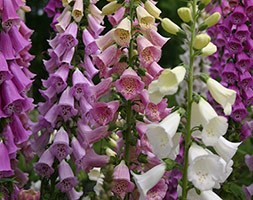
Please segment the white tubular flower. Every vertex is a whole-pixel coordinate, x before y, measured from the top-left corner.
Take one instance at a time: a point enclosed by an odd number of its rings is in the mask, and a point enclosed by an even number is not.
[[[150,14],[156,18],[158,19],[160,18],[161,10],[154,5],[151,1],[147,0],[144,4],[145,9],[147,10],[149,14]]]
[[[156,104],[160,102],[162,98],[166,95],[171,95],[177,92],[179,84],[183,81],[186,71],[184,67],[180,66],[178,66],[172,69],[165,69],[161,74],[158,79],[152,82],[149,86],[148,90],[150,97],[151,102],[155,103]]]
[[[226,115],[230,115],[232,111],[232,106],[235,102],[236,98],[236,93],[234,90],[228,89],[223,86],[218,82],[215,80],[211,78],[208,78],[206,83],[209,91],[216,102],[220,104],[223,108]]]
[[[164,174],[166,170],[166,165],[163,163],[161,163],[143,174],[139,175],[136,174],[131,171],[131,173],[139,191],[140,195],[140,196],[139,200],[146,200],[146,196],[147,192],[157,184],[160,180]]]
[[[127,17],[123,19],[114,31],[114,39],[117,44],[121,46],[128,46],[129,43],[131,38],[131,22]]]
[[[73,17],[76,22],[80,22],[83,16],[83,0],[76,0],[73,8],[72,15]]]
[[[201,97],[198,103],[194,102],[192,104],[192,112],[191,123],[191,127],[193,127],[201,125],[203,126],[203,129],[201,135],[200,133],[196,131],[196,135],[195,136],[202,138],[203,143],[208,146],[213,146],[218,140],[220,136],[224,135],[227,131],[228,125],[227,120],[226,118],[222,116],[218,116],[217,114],[210,104]]]
[[[155,17],[149,14],[146,9],[141,6],[138,6],[136,9],[137,16],[139,24],[140,24],[141,28],[147,29],[152,28],[154,28],[155,22]]]
[[[161,159],[170,157],[172,160],[175,151],[178,145],[180,137],[180,134],[176,134],[180,121],[180,116],[179,112],[175,111],[176,112],[171,113],[158,124],[151,124],[147,125],[147,130],[146,134],[149,142],[151,144],[152,148],[154,154]]]
[[[102,170],[99,168],[93,168],[88,174],[89,179],[93,181],[96,181],[96,184],[93,189],[97,196],[98,195],[103,191],[103,182],[104,176],[100,171]]]
[[[227,140],[223,137],[220,137],[215,145],[213,146],[215,150],[224,160],[228,162],[228,161],[232,159],[232,158],[235,154],[238,148],[238,147],[241,143],[242,142],[234,143]]]
[[[217,49],[216,45],[215,45],[211,42],[209,42],[207,46],[201,49],[201,56],[209,56],[213,54],[217,51]]]
[[[223,182],[225,178],[226,170],[226,165],[223,164],[227,162],[222,161],[220,157],[201,147],[196,144],[192,144],[192,145],[189,150],[189,161],[188,176],[188,180],[192,182],[195,187],[202,191],[209,190],[210,190],[215,187],[219,187],[219,183]]]
[[[203,191],[199,194],[196,193],[195,189],[190,189],[188,192],[187,196],[187,200],[222,200],[218,195],[211,190]]]

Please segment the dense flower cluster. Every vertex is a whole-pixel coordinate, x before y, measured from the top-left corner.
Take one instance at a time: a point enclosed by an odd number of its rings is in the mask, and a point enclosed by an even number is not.
[[[208,32],[212,38],[213,43],[217,46],[218,50],[216,53],[209,57],[212,64],[210,71],[212,77],[220,81],[223,85],[236,91],[237,93],[236,102],[232,109],[232,113],[229,119],[233,123],[237,124],[236,128],[239,133],[240,131],[240,140],[244,140],[251,135],[252,129],[251,122],[245,120],[249,115],[253,101],[252,82],[253,84],[252,75],[252,43],[252,14],[251,12],[253,4],[252,0],[236,1],[221,0],[221,4],[211,4],[208,10],[211,13],[215,11],[219,12],[222,16],[222,18],[218,24],[210,28]],[[212,104],[218,112],[222,114],[222,111],[218,105],[210,98]]]
[[[0,191],[3,195],[3,199],[16,199],[20,189],[24,186],[28,179],[28,174],[22,172],[18,167],[18,162],[17,158],[18,154],[22,154],[28,160],[32,158],[32,153],[28,139],[31,134],[31,124],[29,118],[28,113],[33,107],[33,100],[26,95],[32,84],[32,79],[34,76],[28,69],[33,56],[28,52],[31,47],[30,36],[32,35],[33,31],[28,28],[17,12],[29,11],[29,9],[23,1],[15,0],[11,1],[7,0],[0,0],[0,19],[1,23],[0,40],[0,121],[0,179],[4,180],[15,176],[16,184],[2,185],[0,184]]]

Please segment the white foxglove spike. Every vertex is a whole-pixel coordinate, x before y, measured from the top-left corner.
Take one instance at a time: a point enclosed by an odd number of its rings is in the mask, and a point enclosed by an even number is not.
[[[230,115],[232,111],[232,106],[235,102],[236,97],[236,93],[234,90],[228,89],[223,86],[218,82],[215,80],[211,78],[208,78],[206,83],[209,91],[216,102],[220,104],[223,108],[226,115]]]
[[[147,125],[147,130],[146,134],[149,142],[151,144],[152,148],[154,154],[161,159],[171,157],[175,157],[173,156],[172,156],[177,147],[179,142],[180,136],[179,134],[176,134],[180,121],[180,116],[179,112],[175,111],[162,120],[159,124],[151,124]]]
[[[228,125],[227,120],[226,118],[222,116],[218,116],[217,114],[211,105],[201,97],[198,103],[194,102],[193,102],[192,106],[192,110],[191,125],[192,128],[196,126],[202,125],[203,129],[201,134],[195,136],[202,138],[203,143],[207,146],[213,146],[218,140],[220,136],[224,135],[227,131]]]
[[[228,175],[228,171],[226,162],[221,158],[208,150],[201,147],[194,143],[193,143],[189,150],[189,161],[188,176],[188,180],[192,182],[195,187],[202,191],[208,190],[219,187],[220,183],[224,182]]]
[[[229,161],[235,154],[238,148],[238,147],[241,143],[242,142],[234,143],[229,141],[223,137],[220,137],[215,145],[213,146],[215,150],[225,161]]]
[[[157,184],[163,176],[166,170],[166,166],[165,163],[161,163],[143,174],[139,175],[136,174],[131,171],[131,173],[139,191],[140,195],[140,196],[139,200],[145,200],[147,192]]]
[[[196,194],[198,193],[194,190],[196,189],[190,189],[188,192],[187,196],[187,200],[222,200],[218,195],[211,190],[203,191],[199,194]]]

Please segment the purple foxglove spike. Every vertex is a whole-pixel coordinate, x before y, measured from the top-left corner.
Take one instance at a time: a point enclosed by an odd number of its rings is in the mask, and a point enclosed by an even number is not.
[[[112,74],[122,75],[123,72],[128,68],[128,64],[125,62],[117,62],[119,63],[114,64],[112,68],[109,70],[108,75],[108,76],[112,76]]]
[[[231,32],[232,24],[229,17],[225,18],[227,19],[223,19],[223,23],[221,23],[218,25],[218,29],[219,29],[221,33],[224,33],[222,34],[226,37],[230,36]]]
[[[238,25],[243,24],[246,22],[247,18],[247,16],[245,14],[244,8],[241,6],[237,6],[233,11],[233,12],[230,16],[230,20],[232,24]]]
[[[226,39],[223,35],[222,33],[218,33],[216,37],[216,40],[214,42],[217,47],[221,47],[226,45]]]
[[[222,80],[228,83],[228,84],[232,84],[236,81],[238,81],[238,73],[233,62],[230,62],[226,64],[224,69],[222,73]]]
[[[62,94],[59,101],[58,108],[58,113],[63,119],[65,121],[70,120],[68,119],[76,115],[78,111],[75,109],[74,104],[74,98],[71,94],[70,92],[70,88],[68,86]]]
[[[86,98],[82,97],[79,101],[80,101],[80,113],[85,120],[86,120],[86,116],[88,112],[89,114],[89,112],[92,108],[92,107],[88,101],[87,102]]]
[[[227,44],[227,47],[230,53],[232,54],[236,54],[240,53],[243,49],[243,47],[240,41],[233,37],[231,38],[230,39]]]
[[[55,73],[50,75],[50,76],[47,81],[42,81],[44,87],[48,87],[52,86],[56,91],[58,94],[62,92],[66,87],[67,86],[66,82],[68,77],[69,72],[69,68],[67,66],[63,66],[59,68]]]
[[[57,19],[58,23],[55,25],[55,29],[56,28],[58,32],[64,32],[71,21],[71,13],[69,5],[68,7],[67,5],[61,14]]]
[[[100,71],[100,76],[103,77],[105,76],[108,70],[108,67],[112,65],[113,64],[112,62],[115,57],[116,57],[117,53],[118,50],[116,45],[112,45],[106,49],[100,54],[98,55],[94,55],[93,57],[93,61],[96,66]]]
[[[49,1],[45,8],[44,9],[45,12],[47,13],[48,17],[53,17],[55,14],[57,10],[57,8],[61,8],[62,7],[62,3],[61,1],[49,0]]]
[[[31,43],[22,36],[19,31],[17,27],[12,27],[9,32],[9,35],[11,39],[11,43],[13,47],[16,52],[16,55],[20,53],[21,51],[26,50],[31,47]]]
[[[14,141],[14,136],[10,127],[11,126],[6,126],[4,129],[2,134],[3,134],[4,139],[7,150],[8,148],[8,153],[11,154],[15,154],[19,148],[16,145]]]
[[[159,121],[163,119],[165,117],[171,112],[171,109],[167,108],[168,104],[167,106],[167,100],[165,99],[164,98],[161,102],[156,105],[150,102],[147,106],[145,110],[145,113],[149,119],[149,120],[154,121]]]
[[[112,101],[107,103],[101,102],[99,102],[93,105],[93,109],[90,112],[91,115],[93,119],[97,124],[102,126],[106,125],[113,120],[114,120],[116,113],[119,107],[119,101]]]
[[[67,192],[67,195],[70,200],[79,200],[83,194],[83,192],[77,192],[73,187],[71,190]]]
[[[80,100],[81,96],[82,98],[86,92],[86,90],[93,86],[93,83],[92,83],[85,77],[81,71],[77,68],[73,74],[72,77],[72,83],[73,87],[71,88],[70,93],[78,100]]]
[[[166,199],[165,197],[167,193],[168,187],[169,187],[166,183],[164,179],[162,178],[156,185],[147,192],[147,195],[146,199],[149,200],[155,200],[156,198],[161,199],[161,200],[165,198]],[[157,197],[157,194],[159,194],[159,197]]]
[[[16,167],[14,171],[15,175],[15,179],[17,180],[17,184],[19,187],[20,188],[24,187],[24,185],[28,182],[29,178],[28,179],[29,174],[27,173],[22,172],[19,168]]]
[[[233,108],[231,116],[232,119],[237,122],[240,122],[247,117],[248,113],[247,110],[243,104],[244,103],[238,103],[234,105]]]
[[[39,90],[41,94],[46,100],[46,101],[53,102],[56,100],[56,93],[57,95],[56,91],[57,92],[53,86],[48,87],[46,90],[40,90],[39,88]]]
[[[54,170],[52,167],[52,166],[54,162],[54,157],[49,150],[48,148],[41,156],[39,160],[35,165],[35,170],[37,173],[38,174],[43,177],[50,178],[51,175],[53,174]]]
[[[149,29],[148,31],[147,29],[147,38],[154,46],[158,46],[158,47],[162,48],[169,39],[169,38],[164,37],[157,32],[157,31],[153,29]]]
[[[105,165],[109,162],[109,157],[104,155],[100,155],[95,152],[92,148],[88,148],[86,151],[86,155],[83,159],[83,168],[85,171],[89,171],[94,167],[101,167]]]
[[[75,161],[75,163],[77,167],[77,171],[80,171],[83,167],[83,158],[86,154],[86,151],[85,150],[81,145],[78,140],[74,137],[72,139],[71,146],[73,150],[73,154]]]
[[[94,54],[98,51],[98,47],[96,43],[94,38],[86,28],[83,32],[82,36],[82,40],[85,46],[85,52],[89,55]]]
[[[247,155],[249,154],[245,155],[245,162],[250,171],[253,171],[253,156],[251,155]]]
[[[65,131],[63,127],[62,126],[58,132],[57,132],[55,136],[54,141],[49,150],[59,161],[60,162],[64,159],[69,155],[71,154],[72,150],[69,146],[69,136],[67,132]]]
[[[251,106],[253,103],[253,90],[250,88],[246,88],[248,89],[243,88],[242,91],[243,103],[244,101],[245,106]]]
[[[238,82],[238,86],[245,89],[249,88],[253,86],[253,82],[252,75],[247,71],[245,72],[244,73],[240,75],[240,81]]]
[[[60,178],[60,182],[56,185],[59,190],[61,190],[61,192],[65,192],[69,191],[76,186],[78,182],[76,177],[75,177],[71,168],[68,163],[64,160],[62,160],[58,168],[59,178]]]
[[[10,122],[10,126],[13,134],[14,136],[14,140],[15,144],[21,144],[26,141],[27,141],[30,135],[31,135],[31,131],[30,130],[26,130],[23,125],[20,119],[17,115],[14,114],[12,117],[12,121]]]
[[[91,56],[85,55],[84,60],[84,64],[83,62],[82,66],[85,70],[85,74],[90,80],[100,71],[96,69],[90,57]]]
[[[96,99],[98,99],[104,95],[111,89],[112,79],[113,78],[105,78],[107,79],[102,79],[100,83],[96,85],[95,84],[94,91],[95,89],[94,93],[95,92]]]
[[[0,50],[0,85],[6,80],[8,80],[12,78],[12,74],[10,72],[8,68],[8,65],[2,52]]]
[[[240,140],[243,141],[250,137],[251,137],[252,129],[250,126],[250,123],[249,122],[245,122],[241,128],[240,133]],[[251,169],[247,163],[246,159],[246,155],[245,157],[245,161],[247,165],[250,169],[252,172],[253,170],[253,166],[252,164]],[[253,165],[253,162],[252,163]]]
[[[79,125],[79,129],[80,133],[85,135],[85,137],[89,144],[92,144],[99,141],[104,138],[109,136],[111,134],[108,130],[108,126],[102,126],[98,127],[93,130],[87,130],[81,129],[84,127],[80,126]]]
[[[152,64],[147,67],[147,72],[153,77],[158,77],[161,73],[163,70],[163,69],[157,62],[153,62]]]
[[[137,39],[137,43],[140,61],[143,65],[143,66],[147,66],[154,62],[158,62],[160,60],[161,56],[161,49],[159,47],[155,46],[148,40],[144,37],[142,36],[138,36]]]
[[[239,39],[242,43],[243,42],[247,40],[250,36],[251,33],[250,32],[247,25],[245,24],[241,24],[243,25],[238,25],[236,29],[235,36],[235,38]]]
[[[88,14],[87,18],[89,26],[89,28],[92,32],[94,37],[97,38],[104,29],[105,27],[100,25],[94,17],[90,14]]]
[[[123,18],[124,17],[126,8],[124,7],[122,7],[116,11],[113,15],[109,15],[108,18],[109,21],[113,27],[119,24],[119,23]]]
[[[11,71],[14,76],[13,79],[12,79],[17,88],[19,93],[23,92],[27,92],[31,86],[33,81],[28,78],[24,73],[21,68],[21,66],[19,66],[14,62],[10,62],[9,66]]]
[[[19,31],[23,37],[27,40],[29,40],[34,31],[28,28],[24,22],[22,21],[20,21],[20,26]]]
[[[51,130],[51,128],[55,127],[55,124],[57,120],[57,114],[56,114],[59,108],[57,105],[53,105],[48,111],[43,118],[46,122],[48,122],[51,126],[45,128],[49,128],[47,129]]]
[[[11,165],[9,156],[7,148],[3,142],[1,140],[0,143],[0,153],[1,151],[0,158],[0,178],[9,177],[13,175],[14,174],[12,168],[11,170]]]
[[[50,137],[50,133],[48,132],[42,132],[44,133],[39,136],[36,134],[32,135],[34,136],[34,142],[33,140],[31,146],[34,152],[36,152],[36,154],[40,156],[41,155],[42,155],[45,150],[45,148],[47,145],[49,141]],[[38,131],[35,132],[38,133]],[[35,128],[34,130],[36,130]]]
[[[114,168],[113,177],[113,183],[112,192],[123,199],[124,199],[126,194],[133,191],[133,190],[135,186],[133,182],[131,182],[130,177],[130,175],[129,170],[124,161],[121,161],[119,165],[118,165]]]
[[[124,97],[125,99],[130,100],[134,98],[139,94],[141,93],[141,92],[144,88],[144,84],[141,80],[141,79],[133,69],[129,68],[128,69],[124,71],[119,80],[116,81],[115,84],[117,91],[121,93]]]
[[[7,80],[3,83],[2,84],[2,98],[4,107],[3,108],[4,111],[7,115],[11,115],[13,113],[21,113],[23,110],[24,99],[18,92],[16,87],[12,81],[11,80]]]
[[[70,66],[71,66],[71,62],[73,58],[75,52],[75,48],[74,47],[72,48],[67,51],[65,51],[65,53],[58,59],[63,63],[65,63],[69,65]]]
[[[12,26],[13,28],[13,25],[17,25],[20,21],[20,17],[18,16],[15,8],[13,4],[13,1],[5,0],[2,1],[3,8],[2,15],[2,24],[5,30],[6,28],[7,32]]]
[[[245,8],[246,15],[250,18],[252,18],[253,16],[253,1],[251,0],[244,0]]]
[[[15,54],[14,50],[11,44],[12,44],[9,34],[4,32],[5,31],[1,31],[0,34],[0,50],[3,54],[6,60],[14,60],[15,58],[14,54]]]

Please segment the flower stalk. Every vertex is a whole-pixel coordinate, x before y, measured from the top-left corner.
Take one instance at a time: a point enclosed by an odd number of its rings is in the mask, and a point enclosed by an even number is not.
[[[196,36],[196,28],[197,12],[196,5],[197,1],[193,0],[192,3],[192,10],[193,22],[191,26],[191,39],[189,43],[190,54],[189,56],[190,62],[188,70],[188,83],[187,104],[187,114],[186,119],[187,117],[186,131],[184,135],[185,146],[184,159],[184,165],[183,176],[182,183],[183,181],[182,192],[182,200],[186,200],[187,196],[188,182],[187,176],[188,170],[188,154],[191,143],[191,112],[192,108],[193,92],[193,75],[194,68],[193,64],[194,64],[195,53],[193,48],[194,40]]]

